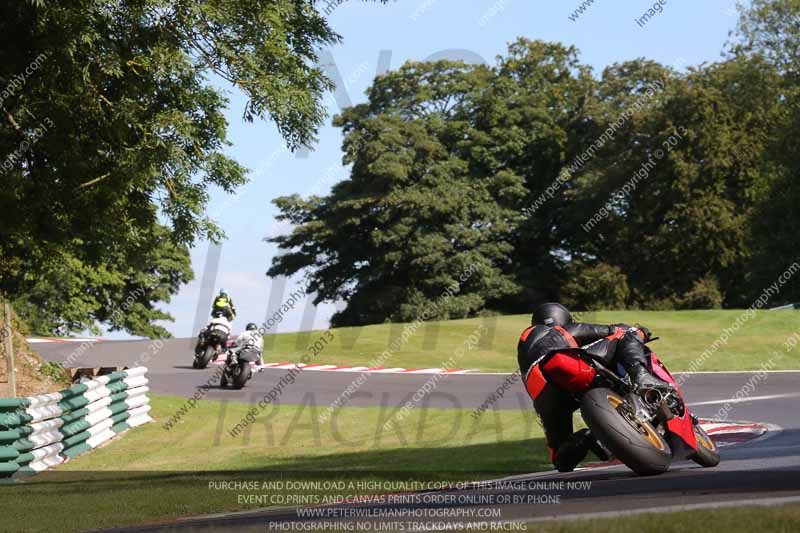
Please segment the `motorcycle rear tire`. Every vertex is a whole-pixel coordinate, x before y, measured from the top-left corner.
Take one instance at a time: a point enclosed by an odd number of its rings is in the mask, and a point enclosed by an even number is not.
[[[610,452],[638,475],[654,475],[662,473],[668,469],[672,459],[672,452],[666,440],[650,423],[635,419],[635,426],[618,408],[626,401],[608,388],[597,388],[589,391],[584,395],[580,409],[584,420],[593,434]]]
[[[198,368],[203,369],[207,367],[210,362],[216,354],[216,350],[214,346],[209,346],[204,349],[203,355],[198,358],[197,361]]]
[[[233,387],[236,389],[242,389],[250,378],[251,376],[251,369],[249,363],[245,362],[238,363],[238,367],[235,371],[232,379]]]

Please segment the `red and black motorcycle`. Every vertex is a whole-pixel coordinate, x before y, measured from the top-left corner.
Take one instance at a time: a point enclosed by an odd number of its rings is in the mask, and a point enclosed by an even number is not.
[[[614,372],[616,340],[603,339],[585,347],[562,350],[547,356],[532,368],[528,376],[529,389],[544,386],[546,373],[548,382],[574,395],[579,403],[583,419],[597,440],[617,458],[639,475],[651,475],[665,472],[673,460],[690,459],[704,467],[715,467],[721,459],[714,443],[688,409],[677,384],[664,365],[646,345],[653,374],[671,385],[672,389],[655,389],[637,390],[621,368]]]

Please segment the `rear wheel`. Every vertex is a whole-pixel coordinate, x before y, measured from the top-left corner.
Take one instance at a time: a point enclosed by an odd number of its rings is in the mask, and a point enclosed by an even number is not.
[[[652,475],[662,473],[668,469],[672,458],[670,447],[662,435],[649,423],[639,419],[624,399],[609,389],[597,388],[591,390],[584,395],[581,405],[581,412],[584,420],[596,438],[616,457],[632,470],[640,475]]]
[[[720,456],[716,445],[702,427],[699,424],[694,426],[694,431],[698,446],[697,451],[688,456],[689,458],[698,464],[704,467],[713,467],[718,465],[720,461]]]
[[[248,362],[240,362],[234,372],[232,379],[233,385],[235,389],[239,389],[243,388],[251,376],[251,370],[250,366]]]
[[[216,353],[216,350],[214,346],[209,346],[205,348],[202,356],[197,360],[198,368],[205,369]]]

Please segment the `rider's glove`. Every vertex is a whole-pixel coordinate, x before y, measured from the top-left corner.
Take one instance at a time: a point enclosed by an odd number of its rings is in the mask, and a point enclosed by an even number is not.
[[[619,324],[611,324],[609,327],[609,335],[613,335],[618,334],[621,329],[623,333],[624,332],[628,330],[631,327],[625,324],[617,323]]]
[[[652,338],[652,334],[649,328],[642,326],[638,326],[638,332],[644,343],[646,343]]]

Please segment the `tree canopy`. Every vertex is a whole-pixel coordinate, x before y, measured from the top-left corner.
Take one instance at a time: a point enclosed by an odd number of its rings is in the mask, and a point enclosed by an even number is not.
[[[333,317],[335,326],[412,319],[433,308],[439,318],[469,317],[484,311],[523,311],[539,300],[561,299],[579,309],[621,307],[661,309],[747,306],[798,258],[797,134],[800,116],[797,95],[800,54],[800,2],[759,0],[744,10],[724,60],[679,71],[643,58],[613,64],[596,76],[572,47],[524,39],[514,41],[492,67],[455,62],[409,63],[374,80],[366,102],[344,111],[334,121],[344,132],[343,162],[351,167],[350,176],[325,197],[283,197],[275,200],[283,219],[294,224],[293,232],[273,239],[284,253],[274,259],[268,275],[306,273],[319,300],[346,300],[348,306]],[[792,281],[771,301],[775,304],[798,300],[798,284]],[[455,288],[458,296],[437,304],[448,288]],[[458,274],[472,266],[472,276],[462,281]]]
[[[219,240],[223,233],[204,213],[211,186],[230,193],[246,181],[247,170],[226,154],[225,94],[209,82],[212,75],[225,80],[248,97],[244,120],[271,119],[292,149],[309,144],[325,116],[320,96],[333,85],[316,65],[316,50],[339,40],[310,0],[150,0],[49,2],[28,0],[4,3],[0,9],[0,112],[0,153],[8,154],[0,166],[0,290],[9,295],[37,332],[64,332],[95,328],[100,323],[138,335],[167,335],[166,330],[153,323],[169,316],[155,307],[192,277],[188,249],[199,239]]]

